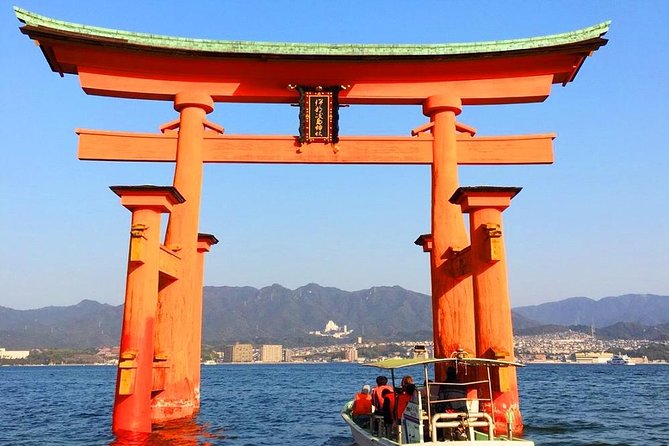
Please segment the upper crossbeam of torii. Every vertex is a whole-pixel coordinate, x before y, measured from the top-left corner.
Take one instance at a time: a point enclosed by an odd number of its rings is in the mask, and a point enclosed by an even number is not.
[[[17,17],[26,24],[20,30],[37,41],[53,71],[78,75],[83,89],[90,94],[129,98],[174,100],[176,93],[193,90],[206,92],[214,102],[296,102],[297,94],[288,85],[347,85],[338,98],[341,104],[423,104],[428,97],[444,94],[458,98],[463,105],[518,103],[542,101],[547,98],[554,83],[565,84],[573,79],[586,57],[607,41],[601,37],[608,30],[608,22],[577,31],[545,37],[459,44],[405,45],[306,44],[227,41],[175,38],[78,25],[48,18],[17,8]],[[296,137],[223,135],[207,132],[204,141],[204,162],[319,163],[376,163],[431,164],[432,148],[430,133],[415,132],[418,137],[342,137],[336,151],[300,151]],[[458,131],[458,164],[517,164],[552,163],[552,134],[474,138],[474,129]],[[135,161],[175,161],[176,133],[150,134],[80,130],[79,158],[83,159]]]
[[[571,83],[587,57],[604,44],[609,22],[572,32],[537,38],[454,44],[367,45],[248,42],[177,38],[113,30],[64,22],[15,8],[22,32],[37,42],[53,72],[78,75],[85,93],[111,97],[173,101],[180,118],[160,126],[160,133],[136,133],[78,129],[80,160],[176,162],[172,186],[116,186],[112,188],[132,215],[129,261],[113,424],[114,432],[149,432],[152,423],[189,416],[198,411],[200,398],[200,360],[204,255],[217,241],[213,235],[198,233],[203,163],[291,163],[426,164],[432,166],[431,231],[417,240],[430,255],[434,349],[435,357],[447,357],[457,349],[484,358],[513,360],[513,343],[501,214],[521,188],[489,187],[459,188],[458,164],[526,164],[553,163],[553,134],[476,137],[476,129],[455,121],[463,106],[539,102],[548,98],[553,84]],[[412,124],[411,136],[338,136],[322,145],[294,135],[226,135],[221,127],[205,119],[217,102],[264,103],[300,103],[303,116],[305,86],[315,95],[335,88],[337,95],[333,106],[353,104],[420,105],[429,122]],[[481,408],[494,416],[497,432],[522,431],[515,371],[495,370],[488,397]],[[159,241],[161,213],[170,213],[164,242]],[[464,224],[463,213],[470,214],[470,237]],[[438,369],[436,379],[442,380],[445,371]]]
[[[290,84],[315,85],[351,85],[340,97],[341,104],[422,104],[426,97],[438,94],[457,94],[464,105],[518,103],[544,100],[550,93],[551,84],[571,82],[587,56],[607,42],[601,37],[608,29],[608,22],[573,32],[536,38],[455,44],[367,45],[248,42],[177,38],[121,31],[74,24],[43,17],[17,8],[16,15],[26,24],[20,30],[38,42],[52,70],[61,74],[79,74],[83,90],[90,94],[132,98],[173,100],[176,93],[196,87],[209,93],[215,102],[295,102],[296,93],[285,88]]]

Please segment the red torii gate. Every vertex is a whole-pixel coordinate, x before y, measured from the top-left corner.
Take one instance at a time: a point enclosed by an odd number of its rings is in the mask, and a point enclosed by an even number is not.
[[[173,186],[112,186],[132,215],[127,285],[113,425],[114,431],[150,432],[152,423],[191,416],[199,409],[203,255],[218,241],[211,235],[198,233],[203,163],[323,163],[430,164],[432,168],[432,229],[417,240],[430,255],[435,357],[446,357],[458,349],[486,358],[513,360],[513,344],[501,220],[501,212],[520,188],[479,187],[459,189],[457,164],[525,164],[552,163],[552,134],[477,137],[475,129],[455,121],[465,105],[507,104],[544,101],[555,83],[570,83],[587,57],[604,44],[608,22],[574,32],[537,38],[466,44],[422,45],[341,45],[240,42],[173,38],[98,28],[59,21],[15,8],[23,32],[38,43],[53,72],[78,75],[85,93],[113,97],[173,101],[180,118],[162,126],[159,134],[78,130],[80,160],[176,162]],[[421,105],[430,122],[413,129],[411,137],[343,137],[335,144],[300,144],[297,136],[223,135],[223,128],[205,119],[218,102],[296,103],[295,86],[343,86],[338,98],[341,104]],[[493,401],[497,430],[505,431],[510,422],[515,433],[523,432],[515,373],[500,371],[494,377]],[[170,213],[165,240],[160,244],[160,213]],[[463,212],[470,213],[471,245],[463,220]]]

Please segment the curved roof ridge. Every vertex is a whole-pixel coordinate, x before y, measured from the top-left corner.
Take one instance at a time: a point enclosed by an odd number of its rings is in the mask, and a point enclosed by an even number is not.
[[[14,7],[15,14],[20,21],[31,27],[44,28],[58,31],[117,40],[130,44],[167,49],[201,51],[225,54],[255,54],[278,55],[317,56],[426,56],[469,54],[538,49],[582,42],[599,38],[607,32],[611,22],[607,21],[583,29],[557,34],[527,38],[477,42],[434,44],[376,44],[330,43],[265,42],[255,41],[221,40],[166,36],[155,34],[133,32],[80,24],[59,20],[37,14],[18,7]]]

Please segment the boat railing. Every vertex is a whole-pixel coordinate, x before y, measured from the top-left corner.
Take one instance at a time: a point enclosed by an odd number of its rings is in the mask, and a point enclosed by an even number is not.
[[[437,395],[431,395],[428,401],[430,406],[442,403],[457,402],[462,402],[473,403],[474,401],[483,402],[491,401],[491,398],[482,398],[479,391],[473,399],[471,396],[453,397],[442,399],[436,399],[438,398],[440,386],[446,386],[453,388],[462,387],[463,391],[469,389],[473,389],[482,384],[489,385],[489,380],[479,380],[477,381],[471,381],[458,383],[452,382],[430,382],[428,386],[432,389],[437,389]],[[468,410],[472,410],[469,406],[468,404]],[[431,392],[433,391],[429,390],[427,391]]]
[[[477,398],[473,399],[471,398],[464,397],[460,398],[452,398],[440,400],[431,400],[430,402],[431,406],[439,403],[458,402],[462,401],[467,402],[471,402],[475,401],[482,402],[490,401],[490,399],[488,398]]]
[[[491,436],[494,429],[494,423],[489,415],[480,411],[480,404],[486,402],[492,403],[489,390],[490,381],[486,379],[462,382],[451,382],[429,381],[426,389],[427,403],[427,408],[426,420],[429,424],[429,430],[433,440],[437,438],[437,430],[444,428],[461,428],[469,432],[470,439],[474,434],[473,429],[477,427],[487,428]],[[452,391],[440,394],[444,387]],[[474,393],[470,393],[473,389]]]
[[[483,384],[487,384],[489,380],[477,380],[479,381],[457,382],[435,382],[433,381],[429,382],[429,386],[438,385],[461,386],[464,387],[474,385]]]
[[[438,413],[433,416],[431,420],[431,438],[434,440],[438,438],[438,429],[443,429],[448,428],[453,429],[461,427],[470,431],[470,438],[473,434],[469,428],[481,427],[487,428],[487,434],[489,439],[494,438],[494,422],[492,418],[489,414],[482,412],[471,412],[467,413],[461,412],[454,412],[450,413]]]

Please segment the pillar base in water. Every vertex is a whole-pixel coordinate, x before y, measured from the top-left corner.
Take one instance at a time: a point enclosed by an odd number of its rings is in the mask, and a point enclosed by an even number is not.
[[[523,423],[521,414],[517,399],[512,392],[506,393],[494,392],[493,398],[494,404],[494,413],[491,413],[491,405],[487,403],[483,405],[484,411],[491,414],[495,422],[495,435],[508,436],[510,431],[513,437],[520,437],[523,433]]]

